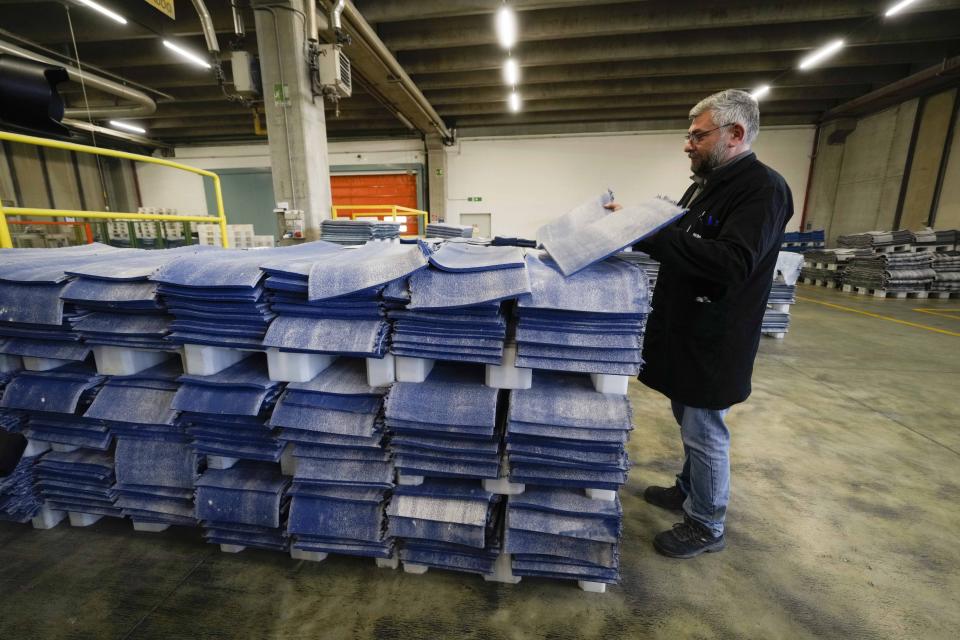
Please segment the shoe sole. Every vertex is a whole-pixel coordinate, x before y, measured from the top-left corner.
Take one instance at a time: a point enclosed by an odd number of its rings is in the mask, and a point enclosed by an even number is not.
[[[694,552],[683,554],[677,554],[664,549],[654,540],[653,545],[656,551],[666,557],[677,559],[688,559],[696,557],[704,553],[712,553],[721,551],[725,549],[725,540],[720,541],[711,545]]]

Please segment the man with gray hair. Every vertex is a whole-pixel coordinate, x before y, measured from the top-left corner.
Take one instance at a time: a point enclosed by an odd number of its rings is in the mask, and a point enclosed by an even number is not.
[[[645,364],[639,380],[670,398],[673,414],[680,427],[684,453],[683,466],[672,487],[647,487],[643,498],[656,506],[684,513],[684,520],[654,538],[655,550],[670,557],[688,558],[725,548],[724,525],[730,486],[729,447],[731,438],[724,420],[731,405],[745,401],[750,394],[753,365],[761,335],[761,325],[785,228],[794,211],[791,191],[782,177],[758,160],[750,148],[759,131],[758,102],[745,91],[727,90],[707,97],[692,109],[684,149],[691,162],[693,182],[678,203],[688,210],[679,220],[635,246],[662,263],[646,329],[643,357]]]

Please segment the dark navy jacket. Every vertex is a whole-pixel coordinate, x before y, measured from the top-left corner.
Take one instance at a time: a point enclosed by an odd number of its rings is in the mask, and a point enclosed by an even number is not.
[[[689,205],[697,186],[692,184],[679,203],[690,210],[676,222],[637,246],[661,263],[646,332],[643,355],[645,363],[639,379],[648,386],[681,403],[697,408],[722,409],[745,400],[751,393],[752,370],[761,335],[761,324],[785,227],[793,212],[792,194],[784,179],[751,154],[711,174],[700,196]]]

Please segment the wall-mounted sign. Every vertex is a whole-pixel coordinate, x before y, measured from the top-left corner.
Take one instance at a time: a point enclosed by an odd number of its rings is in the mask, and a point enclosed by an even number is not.
[[[146,2],[160,11],[172,19],[175,19],[175,9],[174,0],[146,0]]]
[[[476,196],[472,197],[468,197],[467,200],[469,202],[480,202],[482,201],[482,197]]]

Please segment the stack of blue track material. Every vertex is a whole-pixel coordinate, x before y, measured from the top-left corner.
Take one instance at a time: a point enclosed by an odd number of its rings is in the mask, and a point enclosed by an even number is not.
[[[113,437],[107,426],[96,420],[87,418],[83,415],[96,396],[105,378],[97,374],[91,366],[85,363],[72,363],[47,371],[21,371],[8,383],[0,400],[0,407],[27,412],[29,416],[24,433],[29,439],[103,451],[110,449]]]
[[[308,261],[265,264],[264,269],[269,275],[265,284],[271,291],[271,308],[276,315],[263,341],[263,345],[287,351],[381,358],[387,353],[389,326],[381,293],[389,283],[403,278],[427,264],[423,251],[419,246],[391,244],[370,244],[354,249],[326,249]]]
[[[401,540],[400,557],[404,562],[444,569],[488,575],[493,573],[495,563],[501,549],[502,508],[500,498],[482,489],[480,483],[458,480],[431,479],[418,486],[398,486],[388,508],[388,525],[390,534]]]
[[[385,505],[393,485],[394,472],[382,416],[383,397],[387,389],[368,386],[363,361],[341,358],[309,382],[290,384],[274,410],[271,425],[281,428],[279,439],[291,445],[296,462],[288,528],[293,548],[305,551],[387,558],[393,554],[393,540],[386,536]]]
[[[198,456],[191,445],[190,439],[171,405],[179,386],[176,378],[181,374],[177,361],[169,361],[133,375],[112,377],[104,385],[84,417],[103,421],[116,436],[115,460],[118,496],[117,505],[123,508],[123,514],[136,522],[155,524],[196,525],[193,496],[198,467]]]
[[[179,257],[192,255],[212,248],[198,245],[174,249],[134,252],[118,256],[118,260],[107,262],[102,261],[68,268],[67,273],[76,278],[63,289],[61,300],[78,308],[85,315],[74,320],[73,326],[87,345],[99,345],[170,350],[176,349],[177,345],[163,339],[169,332],[172,320],[157,294],[157,283],[148,279],[157,269]]]
[[[261,548],[286,552],[289,548],[285,525],[289,504],[287,492],[290,483],[289,478],[282,476],[277,465],[246,461],[242,461],[227,470],[207,469],[196,483],[196,517],[202,524],[206,541],[216,544]]]
[[[533,293],[519,297],[516,313],[518,319],[516,335],[518,350],[516,366],[538,369],[634,376],[638,374],[642,364],[642,336],[649,308],[648,281],[643,269],[615,258],[596,263],[569,277],[564,277],[555,263],[545,255],[532,252],[525,256]]]
[[[0,520],[25,523],[35,516],[42,509],[42,499],[35,485],[35,467],[40,456],[24,456],[27,442],[21,435],[0,433]]]
[[[87,449],[79,449],[69,452],[52,451],[44,454],[35,467],[38,487],[44,499],[45,506],[53,510],[103,516],[122,517],[122,509],[114,503],[117,497],[113,456],[106,452]]]
[[[412,275],[409,279],[410,301],[406,309],[390,312],[394,325],[392,352],[396,355],[421,358],[495,364],[501,363],[507,322],[502,309],[502,302],[530,292],[530,279],[520,250],[515,247],[495,247],[458,243],[446,243],[430,257],[431,266]]]
[[[172,401],[172,409],[180,411],[198,454],[271,462],[279,461],[283,446],[277,438],[268,422],[276,400],[282,390],[282,384],[270,380],[262,354],[244,359],[218,373],[208,376],[184,375],[179,378],[180,386]]]
[[[296,246],[253,251],[237,250],[209,251],[183,256],[164,264],[150,278],[160,284],[157,290],[173,319],[169,340],[179,344],[185,343],[260,350],[264,335],[274,315],[270,310],[263,283],[264,274],[259,265],[282,260],[290,260],[315,254],[317,250],[311,243]]]
[[[506,552],[512,554],[512,568],[515,575],[579,580],[615,584],[619,579],[619,541],[622,530],[622,510],[619,498],[614,501],[590,499],[580,491],[552,487],[527,489],[523,494],[509,497],[504,544]]]
[[[438,364],[423,383],[394,383],[386,404],[386,422],[393,434],[392,443],[396,467],[403,475],[470,479],[494,479],[498,477],[499,465],[498,450],[501,432],[497,414],[498,390],[484,386],[483,368],[449,364]]]
[[[0,337],[12,338],[2,343],[3,354],[82,361],[90,354],[90,347],[80,342],[80,335],[73,329],[73,325],[87,314],[73,305],[59,298],[70,278],[65,271],[79,266],[109,263],[124,255],[124,251],[100,244],[61,249],[28,249],[0,250]]]
[[[510,391],[506,444],[510,481],[534,485],[616,491],[626,482],[629,466],[625,445],[632,427],[632,416],[629,401],[626,396],[596,392],[587,375],[536,372],[531,389]]]
[[[377,220],[328,219],[321,222],[321,240],[347,245],[362,245],[371,240],[385,240],[399,238],[401,223]]]

